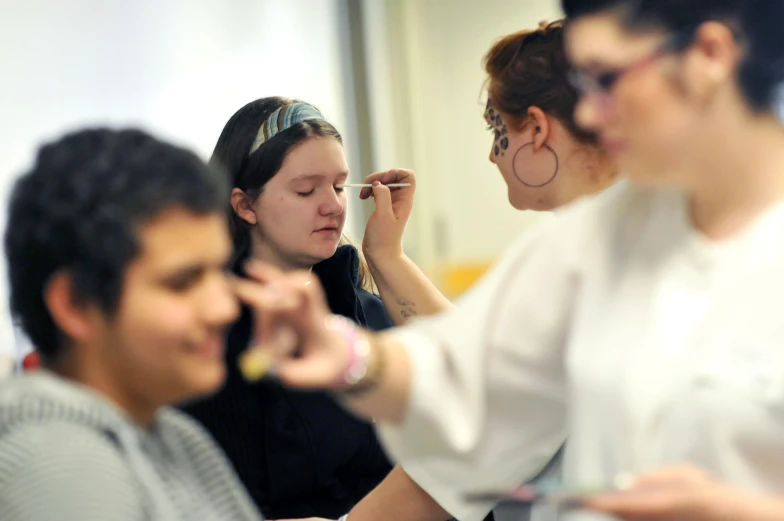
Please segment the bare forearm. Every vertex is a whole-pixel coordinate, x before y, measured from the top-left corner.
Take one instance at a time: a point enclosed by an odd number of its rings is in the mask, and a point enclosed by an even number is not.
[[[403,470],[400,466],[396,466],[390,473],[385,480],[353,508],[349,514],[349,521],[445,521],[451,517],[432,497],[415,483]]]
[[[436,287],[426,276],[413,261],[403,254],[388,256],[367,254],[368,262],[382,299],[395,325],[403,325],[410,319],[418,315],[432,315],[448,309],[453,305]]]
[[[728,516],[729,512],[717,512],[718,516],[725,515],[727,519],[732,519],[736,521],[779,521],[784,520],[784,498],[777,496],[756,496],[742,497],[736,502],[734,512]],[[724,519],[724,517],[717,517],[717,519]]]

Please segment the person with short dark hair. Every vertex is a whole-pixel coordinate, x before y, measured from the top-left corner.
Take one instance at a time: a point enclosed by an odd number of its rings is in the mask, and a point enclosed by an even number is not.
[[[0,520],[9,521],[54,519],[75,520],[261,520],[260,516],[219,448],[197,423],[168,406],[214,392],[224,383],[223,331],[237,317],[239,307],[225,272],[232,250],[223,208],[229,193],[224,179],[190,152],[158,140],[139,130],[90,129],[71,133],[39,149],[33,168],[17,181],[11,194],[5,243],[11,292],[11,311],[42,357],[42,370],[0,383]]]

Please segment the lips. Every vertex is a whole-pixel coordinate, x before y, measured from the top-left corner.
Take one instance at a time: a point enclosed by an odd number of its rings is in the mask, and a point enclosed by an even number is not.
[[[335,225],[332,226],[328,226],[321,228],[315,230],[315,232],[337,232],[339,228]]]
[[[214,358],[220,358],[223,356],[224,348],[224,341],[222,336],[213,336],[200,343],[193,346],[192,351],[200,356],[213,359]]]

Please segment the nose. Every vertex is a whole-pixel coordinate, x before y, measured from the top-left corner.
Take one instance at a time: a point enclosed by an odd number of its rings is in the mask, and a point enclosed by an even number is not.
[[[575,108],[575,122],[581,127],[590,131],[598,131],[602,123],[604,111],[603,106],[604,104],[599,94],[583,94],[580,98]]]
[[[495,157],[495,152],[494,154],[495,146],[495,141],[491,146],[490,152],[489,154],[489,158],[488,158],[491,163],[496,164]]]
[[[214,327],[223,327],[232,323],[238,319],[240,312],[240,308],[239,301],[230,287],[228,278],[224,272],[216,272],[211,277],[211,281],[205,294],[203,309],[204,320]]]
[[[345,209],[345,196],[342,192],[338,193],[335,189],[330,190],[326,190],[324,197],[320,202],[319,211],[322,216],[341,215]]]

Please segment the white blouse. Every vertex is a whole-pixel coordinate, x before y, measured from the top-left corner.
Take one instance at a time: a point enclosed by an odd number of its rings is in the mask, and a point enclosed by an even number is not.
[[[759,491],[784,492],[784,204],[772,209],[731,240],[713,244],[690,228],[683,194],[645,190],[623,184],[596,198],[579,202],[532,235],[528,234],[452,311],[398,330],[414,364],[413,388],[404,425],[378,427],[391,456],[450,513],[462,521],[480,520],[493,505],[465,502],[465,492],[515,487],[541,470],[569,434],[562,475],[569,486],[607,486],[618,473],[650,470],[671,463],[692,462],[737,485]]]

